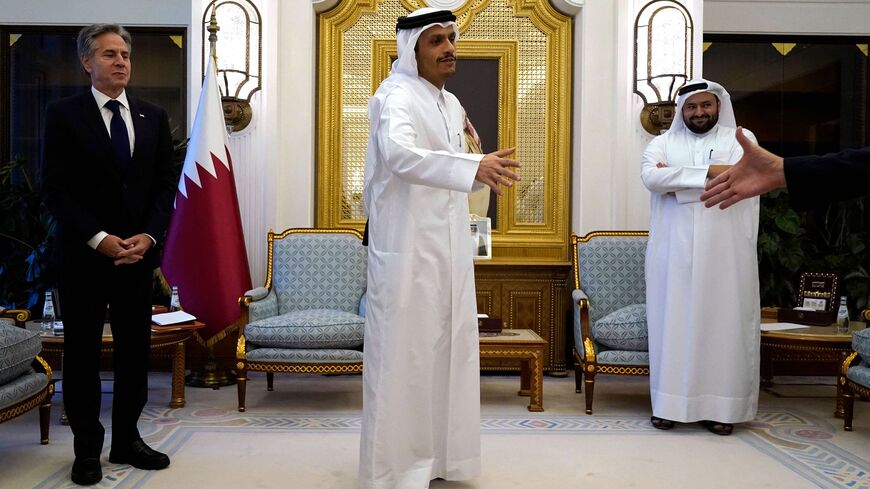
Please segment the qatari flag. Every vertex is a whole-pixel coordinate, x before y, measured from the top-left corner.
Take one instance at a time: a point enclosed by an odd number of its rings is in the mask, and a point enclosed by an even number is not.
[[[204,340],[218,334],[240,317],[239,297],[251,288],[251,282],[226,130],[215,70],[210,57],[175,201],[175,209],[170,222],[161,268],[168,283],[178,287],[180,301],[184,310],[195,316],[207,325],[200,333]]]

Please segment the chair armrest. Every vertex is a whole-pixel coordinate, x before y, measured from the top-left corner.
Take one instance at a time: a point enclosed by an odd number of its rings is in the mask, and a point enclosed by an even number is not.
[[[594,340],[591,336],[591,330],[589,322],[589,309],[590,305],[588,296],[580,289],[575,289],[572,293],[574,315],[574,345],[578,354],[583,355],[587,361],[594,362],[596,357]]]
[[[250,302],[254,301],[258,301],[262,299],[268,295],[269,291],[266,287],[261,286],[256,288],[249,290],[244,293],[244,297],[250,297]]]
[[[840,376],[844,379],[850,367],[860,362],[861,358],[858,352],[854,351],[844,359],[841,365],[840,370]],[[845,381],[840,380],[841,383]]]
[[[865,321],[865,322],[870,321],[870,308],[863,310],[860,317]]]
[[[242,302],[243,306],[247,307],[248,313],[248,322],[252,322],[269,317],[275,316],[279,314],[277,299],[277,294],[272,291],[261,287],[248,292],[255,292],[259,298],[255,299],[253,295],[246,294],[243,298]],[[259,289],[265,290],[267,294],[261,295]]]
[[[31,314],[29,310],[25,309],[8,309],[0,307],[0,318],[5,318],[13,320],[16,326],[23,328],[25,327],[25,322],[29,319]]]

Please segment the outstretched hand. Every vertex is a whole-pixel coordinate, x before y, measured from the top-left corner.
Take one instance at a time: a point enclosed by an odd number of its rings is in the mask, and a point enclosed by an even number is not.
[[[507,167],[519,168],[523,165],[517,161],[504,157],[514,153],[516,148],[510,148],[493,152],[486,155],[480,162],[475,179],[489,186],[498,195],[504,195],[504,190],[500,187],[503,185],[509,187],[513,185],[513,181],[521,180],[519,176]]]
[[[736,139],[743,149],[743,155],[738,162],[708,182],[706,186],[706,190],[700,197],[708,208],[720,204],[720,209],[725,209],[744,199],[754,197],[778,188],[786,187],[782,158],[762,148],[748,139],[743,133],[742,128],[738,127],[736,133]]]

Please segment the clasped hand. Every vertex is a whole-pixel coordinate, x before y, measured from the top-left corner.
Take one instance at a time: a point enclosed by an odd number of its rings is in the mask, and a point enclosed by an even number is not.
[[[504,190],[500,187],[503,185],[509,187],[513,185],[513,181],[518,181],[522,178],[508,168],[509,167],[519,168],[523,165],[517,161],[504,157],[514,153],[516,148],[510,148],[493,152],[486,155],[480,162],[475,179],[489,186],[498,195],[504,195]]]
[[[133,264],[143,259],[146,252],[153,244],[151,238],[146,234],[138,234],[126,239],[122,239],[114,235],[108,235],[98,244],[97,251],[114,260],[115,265]]]

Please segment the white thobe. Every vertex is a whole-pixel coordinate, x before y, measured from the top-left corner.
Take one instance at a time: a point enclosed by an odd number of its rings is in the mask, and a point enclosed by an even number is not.
[[[724,211],[716,207],[708,209],[698,198],[704,187],[709,163],[725,164],[736,162],[742,154],[733,128],[717,126],[702,136],[685,130],[656,137],[645,150],[642,163],[642,181],[651,192],[651,217],[645,269],[650,366],[650,382],[653,416],[680,422],[707,420],[735,423],[752,420],[756,415],[759,377],[760,314],[756,239],[758,226],[759,198],[747,199]],[[667,168],[655,168],[658,162],[667,163]],[[743,130],[749,139],[756,140],[749,131]]]
[[[364,381],[359,488],[426,489],[433,478],[460,480],[476,477],[480,470],[480,423],[479,353],[474,276],[467,193],[471,191],[482,154],[464,154],[463,109],[454,96],[420,79],[396,77],[405,84],[383,85],[376,95],[381,111],[370,111],[370,118],[378,117],[376,131],[370,139],[367,158],[366,205],[369,216],[367,307],[365,320]]]

